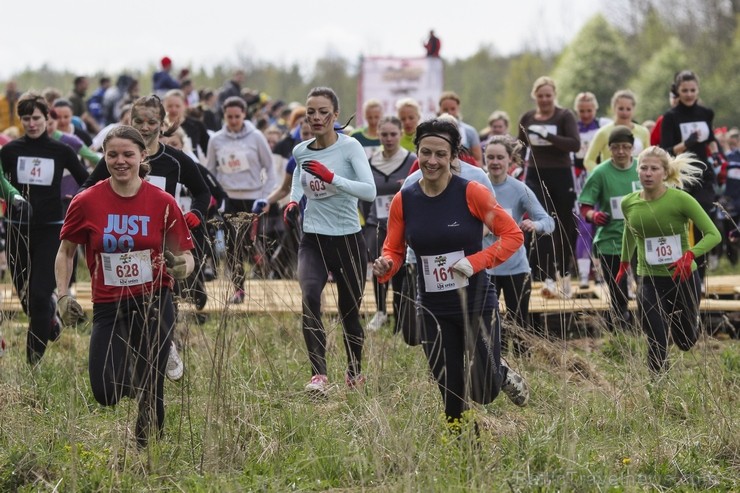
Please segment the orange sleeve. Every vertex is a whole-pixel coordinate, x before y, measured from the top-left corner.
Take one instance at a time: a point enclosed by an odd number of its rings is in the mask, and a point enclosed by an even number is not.
[[[401,192],[397,192],[393,198],[390,206],[387,227],[387,233],[385,241],[383,245],[382,255],[392,260],[393,264],[391,270],[385,275],[377,278],[379,283],[386,283],[397,273],[405,261],[406,253],[405,230],[405,223],[403,215],[402,196]]]
[[[524,239],[524,235],[514,220],[497,202],[490,190],[481,184],[471,181],[466,187],[466,200],[471,214],[481,220],[498,239],[489,247],[467,257],[475,273],[487,268],[492,268],[504,262],[522,246]]]

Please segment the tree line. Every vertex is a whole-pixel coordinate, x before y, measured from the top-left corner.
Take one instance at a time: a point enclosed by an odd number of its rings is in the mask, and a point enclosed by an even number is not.
[[[605,6],[605,13],[594,16],[584,25],[571,42],[558,52],[532,49],[514,55],[502,56],[490,45],[480,47],[476,53],[465,59],[445,60],[444,76],[445,88],[459,93],[464,120],[478,128],[484,127],[491,112],[503,108],[511,117],[514,126],[522,113],[534,107],[529,92],[532,84],[539,75],[551,75],[558,84],[558,101],[561,106],[572,107],[575,94],[584,91],[592,91],[600,102],[600,115],[608,115],[610,98],[616,90],[630,88],[639,98],[635,114],[638,120],[654,119],[668,109],[668,91],[675,72],[684,69],[693,70],[701,79],[700,96],[704,104],[715,110],[715,126],[731,126],[740,124],[740,108],[736,103],[740,88],[740,32],[737,27],[740,16],[740,0],[620,0]],[[236,68],[244,69],[247,74],[246,86],[277,99],[302,102],[311,86],[324,85],[334,87],[343,105],[341,118],[345,119],[355,112],[359,61],[331,55],[318,59],[309,75],[301,73],[298,64],[282,65],[252,60],[248,55],[240,55],[233,66],[218,66],[209,71],[193,67],[190,74],[196,88],[219,88]],[[20,88],[42,89],[54,86],[67,94],[75,74],[67,71],[59,72],[43,66],[36,69],[27,69],[14,77]],[[151,76],[157,67],[151,66],[128,74],[139,79],[142,94],[151,91]],[[85,74],[94,79],[104,74]],[[114,79],[119,74],[106,74]]]

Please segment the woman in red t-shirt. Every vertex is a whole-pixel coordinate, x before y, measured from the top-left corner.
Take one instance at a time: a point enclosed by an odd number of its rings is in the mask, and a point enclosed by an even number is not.
[[[105,161],[111,176],[78,194],[71,202],[60,234],[61,244],[55,260],[56,283],[59,296],[58,304],[61,317],[67,326],[74,323],[82,312],[80,305],[69,294],[68,288],[74,254],[79,243],[85,246],[87,264],[91,274],[93,310],[93,324],[89,353],[89,374],[94,398],[105,406],[115,405],[121,397],[139,397],[139,413],[135,430],[138,446],[145,447],[152,430],[161,432],[164,422],[163,383],[175,318],[172,296],[173,279],[186,278],[194,268],[191,236],[180,209],[173,197],[143,179],[149,170],[145,140],[135,128],[120,125],[106,136],[103,146]]]

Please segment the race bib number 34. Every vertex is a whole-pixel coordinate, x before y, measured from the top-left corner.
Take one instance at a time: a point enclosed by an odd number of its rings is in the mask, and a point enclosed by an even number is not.
[[[151,250],[143,250],[123,253],[101,253],[103,265],[104,283],[109,286],[123,287],[143,284],[151,282],[153,278],[152,273]]]
[[[444,254],[428,256],[421,256],[421,265],[426,292],[440,292],[453,290],[467,286],[469,282],[468,278],[455,272],[452,267],[457,261],[465,257],[463,250]]]

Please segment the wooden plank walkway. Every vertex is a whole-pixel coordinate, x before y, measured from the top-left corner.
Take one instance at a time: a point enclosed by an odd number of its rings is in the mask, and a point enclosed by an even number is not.
[[[226,307],[230,311],[240,313],[301,313],[301,292],[296,280],[248,280],[246,284],[247,295],[244,303],[235,305],[228,302],[233,292],[229,283],[220,279],[207,283],[208,301],[204,311],[208,313],[222,312]],[[529,312],[536,314],[579,313],[601,313],[609,310],[608,295],[604,287],[592,283],[588,289],[573,288],[573,297],[569,299],[544,299],[539,294],[540,283],[534,283]],[[701,310],[715,312],[740,311],[740,275],[734,276],[711,276],[708,282],[708,296],[701,301]],[[9,283],[0,283],[0,310],[6,312],[21,312],[20,303]],[[323,295],[323,310],[327,313],[337,313],[337,299],[336,284],[328,283]],[[85,310],[89,312],[92,308],[89,283],[78,283],[76,287],[77,299]],[[366,286],[362,309],[364,313],[374,312],[374,298],[372,285],[369,281]],[[181,309],[188,311],[194,310],[193,304],[181,303]],[[637,305],[632,300],[629,305],[634,309]],[[388,305],[390,309],[391,296],[388,295]]]

